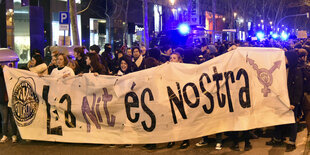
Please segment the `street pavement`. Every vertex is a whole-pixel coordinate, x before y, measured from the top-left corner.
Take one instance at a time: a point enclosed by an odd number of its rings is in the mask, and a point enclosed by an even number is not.
[[[109,145],[80,144],[63,143],[55,142],[29,141],[20,140],[19,143],[14,144],[10,141],[4,144],[0,144],[0,155],[34,155],[38,154],[47,155],[53,154],[54,155],[77,155],[100,154],[124,154],[128,155],[153,154],[164,154],[171,155],[178,154],[190,155],[194,154],[229,155],[277,155],[310,155],[309,150],[310,146],[309,142],[310,140],[309,136],[307,139],[307,129],[303,128],[298,134],[296,143],[297,149],[291,152],[285,152],[285,146],[276,147],[266,146],[265,143],[271,139],[267,137],[255,139],[251,139],[253,149],[249,151],[244,151],[244,142],[239,143],[241,151],[234,151],[229,148],[232,144],[232,141],[226,136],[223,137],[223,150],[215,150],[215,136],[210,136],[210,142],[207,146],[199,147],[195,146],[196,143],[200,141],[200,138],[190,140],[190,147],[186,149],[179,149],[181,142],[176,142],[176,145],[171,149],[166,148],[167,143],[162,144],[158,144],[156,149],[152,150],[149,150],[143,147],[143,145],[135,145],[131,148],[126,148],[122,145],[117,145],[113,148],[109,148]],[[273,131],[269,127],[267,131]]]

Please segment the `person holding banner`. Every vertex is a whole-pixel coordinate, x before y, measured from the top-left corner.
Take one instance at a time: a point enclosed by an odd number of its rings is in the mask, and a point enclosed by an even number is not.
[[[67,57],[64,53],[59,53],[57,57],[57,68],[54,68],[51,73],[51,77],[52,76],[59,78],[61,77],[65,78],[70,76],[74,76],[75,74],[73,70],[69,67],[67,66],[69,61]]]
[[[117,75],[120,76],[127,74],[131,72],[132,72],[133,69],[132,66],[131,58],[129,56],[125,55],[119,59],[119,65],[120,67],[118,72]]]
[[[119,70],[117,74],[117,76],[120,76],[125,75],[131,72],[132,72],[132,65],[131,58],[127,55],[125,55],[120,58],[119,59],[119,63],[118,65],[120,66]],[[128,148],[133,146],[133,144],[127,144],[124,146]],[[110,144],[109,147],[115,147],[115,144]]]
[[[287,75],[287,86],[289,95],[290,105],[289,110],[293,110],[295,118],[295,122],[297,117],[296,107],[299,103],[302,97],[303,93],[303,78],[302,71],[297,67],[298,61],[298,56],[296,52],[294,51],[287,51],[289,52],[285,52],[286,59]],[[289,141],[286,146],[286,152],[290,152],[296,149],[295,140],[296,142],[297,132],[297,126],[296,122],[295,123],[286,125],[281,125],[275,126],[274,136],[273,137],[270,141],[266,142],[266,145],[276,146],[280,146],[284,144],[283,141],[285,139],[284,134],[285,130],[289,132]]]
[[[175,52],[171,54],[170,57],[170,62],[179,63],[183,63],[183,62],[182,58],[180,54],[176,52]],[[180,149],[184,149],[189,147],[190,143],[189,144],[189,140],[184,140],[181,145],[180,148]],[[174,146],[175,144],[175,142],[169,142],[167,146],[167,148],[170,148]]]
[[[89,68],[89,70],[85,70],[84,73],[94,73],[96,75],[107,75],[108,73],[107,74],[107,69],[100,63],[99,56],[95,53],[88,53],[86,56],[86,64]]]
[[[30,71],[36,73],[40,75],[47,75],[48,73],[48,68],[46,64],[44,63],[42,58],[41,55],[36,54],[34,55],[33,56],[29,64],[29,66],[28,66]]]
[[[2,121],[2,133],[3,137],[1,138],[0,143],[4,143],[8,141],[9,140],[7,136],[8,136],[8,121],[10,121],[10,123],[12,130],[12,142],[15,143],[17,142],[17,127],[15,123],[15,121],[13,117],[12,111],[10,107],[8,107],[8,98],[4,78],[2,65],[0,65],[0,110]]]

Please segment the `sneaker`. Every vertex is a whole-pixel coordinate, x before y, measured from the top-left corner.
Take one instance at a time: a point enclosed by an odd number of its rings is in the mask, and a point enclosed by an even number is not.
[[[296,145],[294,144],[287,144],[286,148],[286,152],[290,152],[296,149]]]
[[[116,147],[116,145],[114,144],[110,144],[109,147],[112,148]]]
[[[195,145],[199,147],[208,145],[208,143],[202,139],[201,141],[195,144]]]
[[[252,147],[251,143],[245,143],[244,151],[248,151],[252,149]]]
[[[270,141],[266,142],[266,145],[273,146],[280,146],[284,144],[283,141],[279,140],[281,141],[278,141],[274,139],[273,139]]]
[[[13,143],[17,143],[17,136],[15,135],[12,136],[12,141]]]
[[[0,143],[4,143],[8,141],[8,137],[4,135],[0,141]]]
[[[170,142],[167,144],[167,148],[172,148],[175,144],[175,142]]]
[[[215,149],[217,150],[221,150],[222,148],[222,144],[221,143],[217,143]]]
[[[125,146],[124,144],[125,148],[129,148],[133,147],[133,144],[126,144]]]
[[[188,148],[190,144],[189,145],[189,141],[185,141],[181,144],[180,149],[184,149]]]

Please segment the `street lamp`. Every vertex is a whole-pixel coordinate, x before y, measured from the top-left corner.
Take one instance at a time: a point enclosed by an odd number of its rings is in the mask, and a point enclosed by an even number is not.
[[[261,23],[264,23],[264,20],[261,20]]]
[[[226,20],[225,16],[222,20],[223,20],[224,23]]]
[[[175,4],[175,0],[170,0],[171,5],[174,5]]]
[[[233,14],[235,19],[237,17],[237,13],[235,12]]]
[[[274,22],[270,21],[270,25],[274,24],[272,23]]]

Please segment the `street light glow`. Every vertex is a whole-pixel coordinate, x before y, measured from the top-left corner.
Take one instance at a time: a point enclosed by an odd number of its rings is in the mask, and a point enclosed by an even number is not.
[[[233,15],[234,15],[234,18],[236,18],[237,14],[235,11]]]
[[[264,23],[264,20],[261,20],[261,23]]]
[[[224,23],[226,20],[225,16],[223,19]]]
[[[275,39],[276,39],[280,36],[276,33],[274,33],[273,35],[272,33],[272,38]]]
[[[258,32],[256,35],[256,37],[260,40],[264,39],[265,35],[263,32]]]
[[[286,32],[282,32],[281,35],[281,39],[283,40],[287,40],[288,38],[288,34]]]
[[[183,23],[178,26],[178,31],[181,33],[179,34],[186,35],[190,33],[190,27],[187,23]]]
[[[175,4],[175,0],[170,0],[171,5],[174,5]]]
[[[270,21],[270,25],[274,24],[272,23],[274,22]]]

